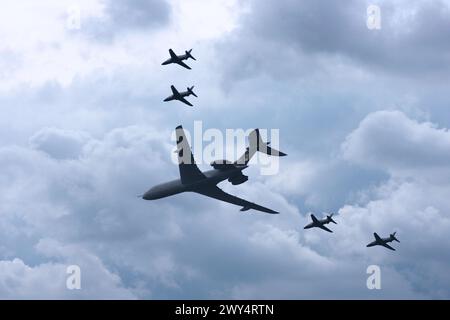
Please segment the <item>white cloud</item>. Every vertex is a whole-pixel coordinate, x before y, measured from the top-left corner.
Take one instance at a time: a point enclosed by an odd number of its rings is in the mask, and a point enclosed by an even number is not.
[[[12,260],[0,260],[0,294],[3,299],[84,299],[88,298],[107,299],[131,299],[135,298],[134,294],[122,286],[120,278],[106,269],[105,267],[97,257],[84,253],[79,252],[75,255],[62,262],[48,262],[33,266],[26,265],[19,257]],[[77,290],[69,290],[66,285],[66,281],[69,276],[66,269],[71,265],[78,265],[81,269],[81,289]],[[62,254],[67,256],[67,251]],[[60,248],[64,251],[68,248]],[[39,246],[44,246],[40,242]],[[51,244],[47,243],[47,247]]]
[[[349,135],[342,147],[344,158],[362,165],[370,166],[384,169],[394,175],[400,175],[410,177],[424,177],[433,173],[432,178],[439,179],[439,175],[448,174],[448,164],[450,160],[450,134],[447,128],[439,129],[436,125],[429,122],[420,123],[407,117],[404,113],[397,111],[380,111],[369,115],[364,119],[356,130]]]

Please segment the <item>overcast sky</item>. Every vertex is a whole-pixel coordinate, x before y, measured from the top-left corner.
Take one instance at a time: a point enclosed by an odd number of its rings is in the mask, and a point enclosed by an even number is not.
[[[450,107],[450,2],[441,0],[414,1],[220,0],[44,0],[38,1],[16,0],[3,4],[0,14],[0,271],[0,298],[122,299],[229,298],[337,299],[450,298]],[[174,144],[170,135],[178,124],[191,131],[200,119],[204,129],[280,129],[280,149],[289,155],[281,160],[277,175],[263,176],[255,166],[246,170],[250,181],[238,186],[220,184],[226,191],[282,212],[276,216],[252,211],[241,213],[238,207],[189,193],[155,201],[145,201],[137,197],[155,184],[178,178],[178,168],[171,160]],[[161,102],[170,92],[171,83],[181,89],[194,84],[198,98],[189,97],[196,107]],[[317,229],[303,230],[312,212],[320,217],[329,212],[336,212],[332,235]],[[191,72],[175,65],[161,66],[171,47],[179,54],[190,48],[197,61],[188,60]],[[395,243],[396,253],[380,247],[366,248],[375,231],[384,237],[395,231],[401,243]],[[381,267],[382,290],[368,290],[366,268],[373,264]],[[81,290],[66,289],[67,268],[70,264],[81,267]],[[369,3],[381,8],[381,30],[369,30],[366,24]],[[80,28],[73,28],[72,14],[81,11]]]

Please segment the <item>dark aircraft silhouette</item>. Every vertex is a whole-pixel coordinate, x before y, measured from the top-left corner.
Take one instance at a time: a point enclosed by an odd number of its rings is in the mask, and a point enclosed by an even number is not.
[[[142,197],[144,200],[153,200],[163,198],[184,192],[194,192],[200,194],[242,207],[239,211],[245,211],[252,209],[272,214],[276,214],[278,212],[229,194],[220,189],[217,185],[220,181],[229,180],[234,186],[248,181],[248,176],[243,175],[242,170],[248,167],[248,163],[254,154],[258,151],[269,155],[280,156],[285,156],[286,154],[269,147],[268,144],[263,142],[258,129],[253,130],[249,136],[249,147],[247,147],[245,152],[237,161],[233,162],[222,160],[212,162],[211,165],[214,169],[209,171],[201,172],[195,163],[188,141],[187,142],[182,126],[176,127],[177,149],[180,177],[179,179],[155,186],[147,191]]]
[[[191,54],[192,49],[185,51],[185,53],[186,54],[177,56],[172,49],[169,49],[169,52],[171,57],[167,60],[162,63],[162,65],[166,65],[174,63],[180,64],[179,65],[190,70],[191,68],[182,61],[190,58],[194,60],[196,60]]]
[[[308,229],[316,227],[320,228],[324,230],[332,233],[333,231],[326,227],[325,228],[325,224],[329,224],[331,222],[335,224],[338,224],[332,219],[333,213],[329,215],[327,215],[327,217],[325,219],[319,220],[312,214],[311,215],[312,222],[304,227],[304,229]]]
[[[187,88],[187,91],[183,92],[179,92],[172,84],[171,89],[173,94],[165,99],[164,100],[165,102],[169,101],[176,100],[180,101],[190,106],[194,106],[191,103],[184,98],[185,97],[192,95],[196,97],[198,97],[193,91],[194,86],[190,87]]]
[[[400,242],[395,236],[396,234],[396,232],[392,233],[394,234],[389,234],[391,235],[387,238],[380,238],[377,233],[374,233],[374,236],[376,240],[368,244],[367,247],[371,247],[376,246],[378,245],[383,246],[391,250],[395,251],[395,249],[389,245],[387,243],[395,241]]]

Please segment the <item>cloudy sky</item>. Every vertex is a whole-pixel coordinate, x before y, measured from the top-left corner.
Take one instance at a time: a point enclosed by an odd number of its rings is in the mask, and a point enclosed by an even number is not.
[[[333,299],[450,298],[450,131],[450,89],[450,1],[414,1],[220,0],[47,0],[35,1],[19,0],[3,4],[0,14],[0,270],[0,298],[133,299],[223,298],[228,299]],[[178,177],[178,168],[170,161],[174,145],[170,135],[178,124],[191,131],[200,119],[204,129],[280,129],[280,148],[290,155],[282,159],[277,175],[263,176],[256,167],[248,168],[249,182],[238,186],[219,185],[229,192],[280,211],[280,215],[267,215],[252,211],[241,213],[238,207],[190,194],[149,202],[136,197],[155,184]],[[170,93],[171,83],[180,88],[196,85],[195,109],[161,101]],[[337,212],[333,235],[319,230],[302,230],[312,212],[321,217],[326,212]],[[189,61],[191,72],[173,65],[161,67],[170,47],[179,52],[192,48],[197,61]],[[398,236],[397,251],[365,247],[375,231],[384,237],[396,230]],[[81,270],[81,290],[66,289],[67,266],[78,265]],[[367,290],[367,269],[372,264],[381,268],[381,290]],[[381,30],[370,30],[366,24],[369,3],[381,8]],[[73,15],[80,11],[79,29]]]

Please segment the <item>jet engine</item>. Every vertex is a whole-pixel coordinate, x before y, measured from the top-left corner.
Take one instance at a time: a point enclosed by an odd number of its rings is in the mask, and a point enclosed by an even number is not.
[[[231,168],[234,168],[234,166],[232,162],[225,160],[216,160],[211,163],[211,165],[214,169],[221,170],[227,170]]]
[[[248,180],[248,176],[242,175],[238,176],[237,176],[229,178],[228,181],[230,182],[234,185],[238,185],[243,183],[247,181]]]

